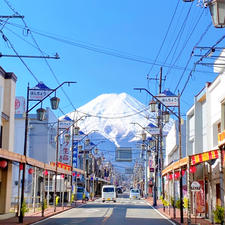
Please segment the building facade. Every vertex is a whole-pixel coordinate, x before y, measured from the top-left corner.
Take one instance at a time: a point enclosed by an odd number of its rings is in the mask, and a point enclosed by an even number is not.
[[[12,152],[14,149],[14,134],[14,128],[15,96],[16,82],[17,78],[14,73],[9,73],[5,71],[1,66],[0,68],[0,112],[1,117],[0,121],[1,125],[0,136],[0,148]],[[3,168],[0,168],[0,213],[5,213],[9,212],[10,208],[11,193],[12,171],[12,164],[5,160],[0,158],[1,163],[3,161],[7,162],[6,166],[3,166]]]

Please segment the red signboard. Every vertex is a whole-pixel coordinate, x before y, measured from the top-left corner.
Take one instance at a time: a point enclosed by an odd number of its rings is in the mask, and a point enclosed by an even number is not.
[[[205,211],[205,194],[204,185],[204,181],[198,181],[198,183],[199,183],[201,187],[200,186],[200,191],[196,192],[195,191],[196,207],[196,212],[199,213],[204,213]]]

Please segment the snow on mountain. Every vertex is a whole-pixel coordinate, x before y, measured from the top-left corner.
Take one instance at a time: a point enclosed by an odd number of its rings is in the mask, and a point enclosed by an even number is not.
[[[137,133],[140,133],[141,127],[131,123],[138,123],[144,127],[148,125],[150,121],[147,119],[150,114],[148,107],[141,103],[131,96],[125,93],[119,94],[103,94],[97,97],[88,103],[78,109],[79,115],[82,115],[82,113],[86,113],[91,116],[86,118],[79,123],[80,129],[86,133],[92,130],[96,130],[97,129],[100,134],[106,138],[114,142],[117,147],[121,146],[126,147],[130,146],[132,141]],[[77,112],[73,112],[68,114],[72,119],[77,117]],[[154,122],[153,118],[150,122]]]
[[[86,134],[93,130],[98,130],[97,132],[93,132],[90,136],[90,139],[96,144],[101,143],[98,147],[104,154],[108,160],[121,167],[121,163],[115,163],[115,147],[132,147],[133,151],[133,159],[139,158],[140,150],[137,146],[137,141],[141,140],[142,127],[146,127],[150,123],[155,124],[155,114],[151,113],[148,106],[143,104],[131,96],[125,93],[121,93],[119,94],[102,94],[86,104],[78,108],[76,112],[72,112],[67,114],[71,119],[76,120],[85,114],[90,115],[77,123],[82,131]],[[167,125],[166,130],[170,129],[171,125]],[[123,162],[123,166],[127,167],[129,165]],[[100,141],[104,139],[104,144]]]

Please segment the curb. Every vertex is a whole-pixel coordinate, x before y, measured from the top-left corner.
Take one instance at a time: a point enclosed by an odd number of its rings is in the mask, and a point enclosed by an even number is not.
[[[148,205],[153,209],[161,216],[166,219],[173,225],[180,225],[180,223],[176,223],[178,222],[172,219],[173,218],[168,217],[168,215],[164,213],[161,213],[158,209],[153,206],[146,200],[147,204]]]

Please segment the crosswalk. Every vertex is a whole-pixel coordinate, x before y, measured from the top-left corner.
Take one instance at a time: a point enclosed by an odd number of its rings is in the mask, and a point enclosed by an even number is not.
[[[100,198],[95,201],[96,203],[105,204],[112,204],[119,205],[117,204],[124,205],[142,205],[147,203],[142,199],[140,200],[131,200],[128,198],[118,198],[116,199],[116,203],[115,203],[111,201],[107,201],[103,203],[101,198]]]

